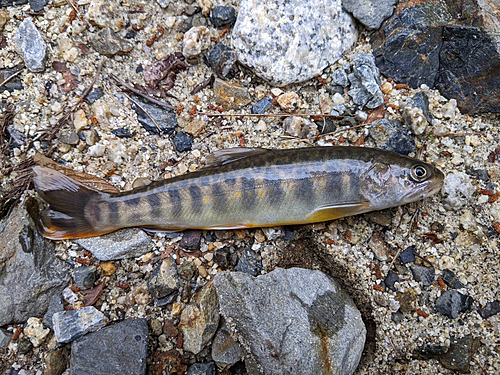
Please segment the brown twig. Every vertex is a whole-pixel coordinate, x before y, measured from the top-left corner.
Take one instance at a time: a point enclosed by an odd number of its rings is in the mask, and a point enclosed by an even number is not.
[[[4,86],[7,83],[21,73],[24,69],[25,68],[21,69],[10,76],[0,83],[0,87]]]
[[[450,133],[436,134],[432,134],[433,137],[464,137],[470,135],[476,135],[481,134],[478,132],[475,132],[471,133]]]
[[[122,80],[116,76],[112,74],[109,76],[114,79],[116,82],[135,94],[140,96],[149,101],[160,106],[168,109],[175,110],[175,107],[171,105],[156,99],[146,94],[141,91],[136,89]]]
[[[286,114],[288,113],[264,114],[251,114],[241,113],[233,114],[221,113],[201,112],[197,112],[197,115],[202,115],[210,117],[318,117],[339,118],[343,118],[343,116],[330,115],[326,114],[300,114],[294,113]]]

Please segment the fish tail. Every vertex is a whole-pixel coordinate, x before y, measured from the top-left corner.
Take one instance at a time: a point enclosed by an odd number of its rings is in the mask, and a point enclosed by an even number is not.
[[[104,198],[106,194],[90,188],[59,172],[45,167],[37,166],[33,168],[35,188],[40,196],[49,206],[42,213],[41,217],[37,220],[37,224],[43,236],[50,239],[65,239],[91,237],[109,232],[95,227],[88,219],[85,214],[87,205],[89,201],[98,201]]]

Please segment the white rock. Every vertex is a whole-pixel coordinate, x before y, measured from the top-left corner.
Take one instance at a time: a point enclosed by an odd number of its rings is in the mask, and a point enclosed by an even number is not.
[[[42,319],[33,317],[32,317],[27,320],[27,325],[24,329],[24,333],[32,343],[35,348],[42,344],[47,336],[50,332],[50,329],[44,327],[42,323]]]
[[[208,28],[204,26],[200,26],[192,28],[185,33],[183,41],[183,52],[184,56],[188,57],[194,57],[200,54],[204,50],[209,48],[210,46],[212,34]]]
[[[466,173],[457,171],[452,172],[447,174],[445,178],[444,185],[442,192],[444,198],[445,208],[450,209],[457,210],[464,206],[467,202],[467,200],[471,198],[475,191],[475,189],[471,182],[470,177]]]

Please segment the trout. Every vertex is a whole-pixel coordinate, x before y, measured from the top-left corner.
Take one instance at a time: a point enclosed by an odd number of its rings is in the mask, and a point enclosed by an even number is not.
[[[439,191],[443,185],[444,175],[440,170],[425,162],[395,153],[367,147],[332,146],[281,150],[250,148],[237,148],[217,151],[207,157],[207,165],[198,171],[154,182],[147,186],[120,193],[112,194],[94,190],[52,169],[38,166],[34,167],[34,185],[40,196],[48,205],[41,215],[38,224],[43,235],[50,239],[67,239],[97,236],[128,227],[138,227],[153,231],[175,231],[187,229],[217,230],[302,224],[320,222],[401,205],[423,199]]]

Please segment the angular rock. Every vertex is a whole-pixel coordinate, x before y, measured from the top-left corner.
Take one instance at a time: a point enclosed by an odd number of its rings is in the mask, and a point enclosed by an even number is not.
[[[417,282],[421,282],[424,287],[426,287],[430,286],[434,282],[435,276],[435,270],[433,267],[417,266],[413,266],[412,265],[411,270],[413,277]]]
[[[64,311],[64,306],[62,300],[62,296],[60,295],[53,295],[51,299],[50,300],[49,306],[47,311],[43,317],[43,324],[53,329],[52,318],[55,313]]]
[[[270,109],[272,108],[272,98],[268,97],[265,97],[254,105],[251,110],[252,115],[253,114],[262,114],[266,112]]]
[[[200,119],[195,119],[186,125],[183,129],[186,133],[194,137],[204,132],[206,127],[206,122]]]
[[[227,25],[233,25],[236,21],[236,12],[234,8],[229,6],[215,6],[212,10],[210,15],[210,19],[212,23],[215,27],[219,27]]]
[[[220,267],[224,269],[231,265],[231,257],[230,250],[228,247],[224,247],[219,249],[214,250],[214,252],[213,261],[219,265]]]
[[[21,132],[15,129],[16,128],[12,125],[8,125],[6,129],[10,139],[9,142],[9,146],[12,148],[20,147],[24,145],[25,143],[26,136]]]
[[[175,261],[169,257],[160,262],[162,263],[154,269],[148,282],[148,287],[151,297],[155,300],[163,298],[173,293],[177,293],[179,288],[180,281]]]
[[[452,271],[448,269],[444,269],[442,275],[443,280],[450,288],[457,289],[461,289],[465,287],[465,286]]]
[[[25,18],[15,33],[14,42],[17,51],[20,55],[28,69],[32,72],[40,72],[45,69],[44,62],[46,55],[46,45],[41,35],[33,23],[31,18]]]
[[[237,60],[237,55],[235,51],[231,48],[222,43],[218,43],[209,54],[208,59],[209,64],[212,69],[219,78],[224,79],[229,78],[234,72],[235,68],[235,64]]]
[[[89,42],[92,47],[99,53],[106,56],[111,57],[115,55],[122,55],[127,53],[131,51],[133,47],[132,43],[122,38],[115,32],[111,28],[107,26],[96,34],[93,34]]]
[[[48,1],[49,0],[29,0],[29,4],[32,11],[37,12],[42,11],[45,5],[47,5]]]
[[[451,341],[450,346],[447,352],[439,356],[440,363],[447,369],[461,373],[468,373],[470,368],[470,364],[472,357],[478,349],[481,341],[470,334],[460,338],[452,338]]]
[[[403,110],[403,118],[405,122],[412,130],[415,135],[420,135],[424,133],[432,118],[432,117],[429,111],[429,103],[427,95],[423,92],[420,92],[412,98],[408,100]]]
[[[336,85],[343,87],[347,87],[349,84],[348,76],[345,70],[343,69],[338,69],[333,72],[332,78],[332,82]]]
[[[193,353],[198,354],[213,336],[217,329],[219,321],[218,301],[216,292],[213,283],[209,283],[200,290],[189,304],[183,310],[181,316],[181,320],[178,327],[182,332],[184,339],[183,349]]]
[[[416,258],[415,255],[415,248],[414,246],[410,246],[400,253],[400,260],[402,264],[406,264],[409,263],[414,262]]]
[[[394,7],[398,0],[343,0],[342,3],[344,9],[349,12],[359,21],[370,30],[374,30],[378,29],[384,20],[391,16],[394,10]]]
[[[49,329],[44,327],[40,318],[34,318],[29,318],[23,331],[24,335],[29,339],[34,347],[40,346],[45,340],[50,331]]]
[[[483,319],[487,319],[491,317],[500,313],[500,301],[495,300],[495,301],[488,302],[484,307],[479,309],[478,312]]]
[[[396,152],[405,155],[416,151],[415,141],[409,131],[397,120],[391,120],[381,119],[373,122],[369,129],[369,134],[373,139],[378,147],[390,151]]]
[[[244,249],[236,266],[236,271],[246,273],[253,276],[257,276],[262,270],[262,261],[260,255],[254,251],[249,249]]]
[[[202,235],[202,231],[200,230],[187,230],[183,232],[183,235],[180,242],[180,247],[187,250],[199,250]]]
[[[27,212],[24,204],[18,204],[9,215],[0,222],[0,273],[0,327],[8,324],[24,322],[31,317],[41,317],[46,311],[52,296],[59,295],[69,283],[70,279],[69,267],[54,255],[55,246],[53,242],[44,239],[35,227]],[[27,201],[28,207],[32,201]]]
[[[88,306],[78,309],[55,313],[53,316],[53,326],[55,339],[59,343],[68,343],[85,334],[96,331],[105,326],[105,318],[104,314],[92,306]]]
[[[215,368],[215,364],[214,362],[211,362],[207,363],[196,363],[190,366],[187,371],[185,375],[215,375],[216,371]]]
[[[0,88],[0,92],[7,91],[12,92],[16,90],[23,90],[23,86],[20,74],[10,80]],[[0,80],[3,82],[15,73],[18,71],[14,69],[0,69]]]
[[[183,45],[183,49],[182,54],[187,58],[193,58],[199,55],[204,50],[210,48],[211,38],[215,36],[210,29],[204,26],[197,26],[190,29],[184,34]]]
[[[436,308],[438,312],[452,319],[457,318],[459,313],[470,309],[472,305],[473,301],[471,297],[460,293],[454,290],[447,290],[438,297],[436,301]]]
[[[393,291],[396,291],[395,283],[400,281],[399,277],[393,270],[389,271],[385,279],[384,280],[385,285],[390,289]]]
[[[81,266],[83,267],[78,267],[73,270],[74,284],[80,289],[87,289],[91,288],[94,284],[96,280],[96,266]]]
[[[10,343],[12,338],[12,334],[6,330],[2,329],[0,329],[0,348],[6,348],[9,344]]]
[[[91,252],[93,256],[102,261],[114,260],[138,257],[153,250],[153,245],[151,240],[145,232],[140,229],[134,228],[124,229],[105,235],[97,237],[79,239],[75,241],[77,243],[85,249]]]
[[[351,89],[347,92],[352,98],[354,103],[358,105],[373,109],[382,105],[384,101],[383,94],[381,90],[381,83],[379,70],[375,64],[375,59],[372,54],[362,53],[354,54],[353,63],[353,72],[347,76],[351,84]]]
[[[146,370],[147,349],[148,337],[148,327],[145,319],[134,319],[120,322],[104,328],[97,332],[92,333],[74,341],[71,345],[71,349],[70,366],[72,375],[103,374],[113,374],[144,375]]]
[[[302,82],[320,74],[324,68],[338,60],[342,54],[354,44],[357,38],[357,33],[354,21],[351,16],[341,9],[341,0],[319,0],[307,1],[293,0],[289,1],[281,0],[277,1],[273,0],[258,1],[254,0],[243,0],[240,4],[237,20],[232,32],[231,43],[237,52],[239,61],[250,68],[259,76],[275,85],[282,86],[297,82]]]
[[[175,147],[178,152],[190,151],[192,149],[193,137],[190,135],[184,132],[178,132],[173,138],[173,142]]]
[[[443,199],[445,208],[453,210],[457,210],[463,207],[475,193],[475,189],[470,177],[465,173],[461,171],[452,171],[447,173],[444,181],[444,185],[442,191]]]
[[[138,121],[150,134],[159,134],[161,133],[169,135],[173,133],[177,125],[177,118],[174,110],[164,108],[138,97],[134,97],[134,100],[138,102],[139,106],[132,103],[132,107],[137,114]],[[154,123],[151,118],[151,116],[154,120]]]
[[[104,96],[104,91],[102,87],[92,89],[85,97],[85,100],[92,104]]]
[[[217,363],[218,367],[223,368],[231,366],[242,359],[244,355],[244,353],[237,342],[233,339],[227,326],[224,322],[218,330],[216,334],[212,343],[211,354],[213,360]]]
[[[441,355],[445,354],[448,350],[448,348],[444,346],[438,345],[434,345],[427,344],[419,346],[414,350],[413,355],[413,357],[420,360],[426,360],[435,358],[439,358]]]
[[[215,78],[213,90],[216,97],[216,101],[220,104],[227,108],[234,109],[238,108],[249,103],[250,103],[251,99],[249,94],[248,89],[236,83],[229,83],[222,80],[218,78]]]
[[[221,314],[225,317],[232,332],[247,351],[246,366],[249,373],[279,374],[352,374],[356,369],[365,343],[366,331],[361,315],[348,295],[343,292],[337,282],[321,272],[299,268],[283,269],[278,268],[268,274],[256,278],[240,272],[222,272],[216,275],[214,282],[220,302]]]

